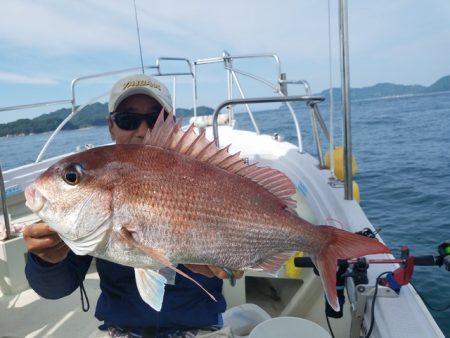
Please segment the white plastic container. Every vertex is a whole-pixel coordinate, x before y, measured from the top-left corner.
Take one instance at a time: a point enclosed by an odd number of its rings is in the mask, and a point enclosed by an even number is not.
[[[325,329],[313,322],[305,319],[294,317],[279,317],[270,319],[259,324],[251,331],[249,338],[265,338],[284,337],[315,338],[331,338],[330,334]]]

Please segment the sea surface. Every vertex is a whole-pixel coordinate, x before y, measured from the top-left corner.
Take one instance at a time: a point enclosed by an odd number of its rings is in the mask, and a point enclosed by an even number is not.
[[[353,101],[351,107],[352,148],[359,168],[355,178],[361,192],[361,205],[375,228],[380,229],[383,238],[397,255],[402,245],[407,245],[412,255],[437,255],[437,246],[450,238],[450,92],[432,94]],[[450,272],[441,267],[416,267],[413,278],[413,284],[431,306],[441,308],[450,304]],[[50,133],[0,139],[0,163],[5,170],[34,161]],[[97,145],[111,142],[106,127],[97,127],[78,130],[61,132],[48,152],[47,157],[74,150],[78,146],[89,144]],[[289,113],[284,110],[256,112],[255,117],[262,132],[271,133],[278,132],[287,140],[297,144]],[[304,108],[297,114],[301,121],[305,150],[315,152],[308,129],[310,124],[308,112]],[[444,312],[430,311],[446,336],[450,338],[450,309]],[[238,124],[245,129],[253,129],[246,114],[237,114]],[[342,123],[336,106],[334,122],[336,129],[340,129]],[[329,120],[328,107],[326,103],[320,106],[325,119]],[[335,144],[342,144],[340,132],[335,132]]]

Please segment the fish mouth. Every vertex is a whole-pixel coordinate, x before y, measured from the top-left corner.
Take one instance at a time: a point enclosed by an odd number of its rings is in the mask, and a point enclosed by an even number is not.
[[[36,187],[37,186],[33,183],[34,184],[29,185],[25,190],[26,203],[25,204],[29,209],[35,213],[38,213],[44,206],[47,200],[46,199],[39,191]]]

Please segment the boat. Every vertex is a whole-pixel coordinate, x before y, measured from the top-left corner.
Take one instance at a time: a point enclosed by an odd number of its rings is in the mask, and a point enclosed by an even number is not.
[[[243,158],[250,163],[258,163],[278,169],[287,175],[297,188],[295,196],[298,215],[316,224],[330,224],[352,232],[358,232],[381,239],[353,195],[352,163],[349,121],[344,117],[345,140],[343,150],[344,174],[338,175],[333,156],[339,156],[332,146],[327,162],[325,152],[332,137],[320,112],[320,106],[325,98],[314,95],[306,80],[291,80],[283,70],[281,62],[276,54],[233,55],[225,51],[220,56],[193,60],[177,57],[160,57],[153,65],[89,75],[73,79],[69,92],[72,96],[63,102],[59,100],[0,108],[0,112],[65,103],[70,105],[72,111],[51,135],[34,163],[7,170],[1,176],[2,202],[6,239],[0,242],[0,337],[100,337],[97,327],[100,323],[93,316],[93,306],[85,312],[86,303],[81,302],[78,292],[59,300],[45,300],[36,295],[29,287],[24,275],[26,247],[18,229],[39,220],[25,205],[24,190],[40,173],[67,154],[43,159],[48,147],[65,124],[85,106],[77,98],[77,86],[82,82],[100,79],[112,81],[116,76],[143,71],[150,75],[172,79],[176,90],[176,79],[183,77],[191,80],[195,114],[191,120],[198,132],[205,131],[207,137],[221,147],[231,144],[231,153],[240,151]],[[325,315],[324,293],[319,279],[301,252],[297,258],[290,259],[276,276],[260,272],[246,272],[243,278],[236,280],[235,285],[225,282],[223,291],[229,308],[253,303],[271,317],[248,332],[251,337],[274,337],[301,336],[307,332],[318,337],[445,337],[413,287],[409,283],[401,287],[401,292],[379,284],[379,277],[385,271],[397,271],[408,264],[407,255],[401,261],[389,254],[373,255],[350,262],[352,276],[346,277],[345,302],[341,318],[331,318]],[[199,69],[218,64],[222,64],[226,75],[227,95],[210,117],[197,116]],[[284,141],[281,133],[268,135],[260,132],[257,121],[257,111],[253,107],[272,103],[283,104],[291,119],[286,127],[294,129],[295,142]],[[269,80],[235,66],[239,60],[269,59],[272,63],[276,77]],[[302,131],[308,121],[299,121],[295,110],[300,107],[310,114],[310,133],[315,145],[315,154],[304,150]],[[247,96],[241,82],[242,77],[268,86],[276,95]],[[96,300],[100,291],[98,277],[93,266],[85,278],[84,289],[90,300]],[[237,107],[244,107],[255,131],[240,130],[236,122]],[[367,260],[384,260],[386,264],[367,264]],[[301,89],[299,95],[288,94],[294,86]],[[172,63],[177,63],[176,71],[167,70]],[[344,91],[349,88],[344,78]]]

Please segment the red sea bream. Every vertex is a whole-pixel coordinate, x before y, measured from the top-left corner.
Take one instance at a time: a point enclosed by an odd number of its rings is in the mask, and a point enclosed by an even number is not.
[[[246,164],[237,154],[231,155],[227,148],[219,149],[202,134],[196,135],[191,127],[185,132],[180,129],[180,123],[174,123],[171,115],[164,122],[161,114],[155,126],[149,131],[142,145],[114,145],[95,148],[67,157],[49,168],[26,191],[27,205],[52,227],[76,254],[95,256],[135,268],[137,285],[143,299],[158,311],[161,306],[166,278],[157,272],[166,266],[176,271],[176,265],[180,263],[216,265],[234,270],[257,269],[275,273],[293,251],[302,250],[309,253],[320,272],[326,295],[332,307],[338,310],[335,282],[336,260],[389,252],[388,248],[380,242],[329,226],[312,224],[297,216],[293,210],[296,202],[290,198],[295,192],[295,187],[283,173],[270,168]]]

